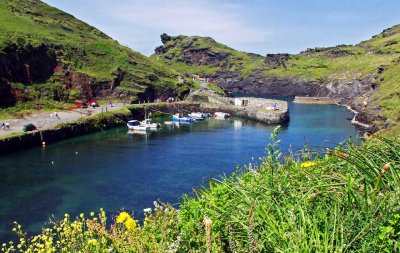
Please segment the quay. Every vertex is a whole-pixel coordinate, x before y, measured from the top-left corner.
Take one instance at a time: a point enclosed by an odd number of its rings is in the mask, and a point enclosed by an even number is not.
[[[124,106],[112,111],[107,111],[103,110],[90,116],[79,117],[75,115],[75,119],[67,122],[56,122],[52,125],[48,125],[35,131],[23,132],[21,128],[19,132],[13,132],[0,138],[0,155],[2,155],[32,147],[40,146],[44,143],[48,144],[90,133],[101,131],[126,124],[129,119],[143,120],[146,112],[157,112],[169,114],[173,114],[180,111],[185,113],[201,111],[213,113],[216,112],[223,112],[228,113],[232,116],[247,118],[268,124],[283,124],[289,121],[289,112],[287,102],[278,100],[247,97],[239,98],[222,97],[212,93],[211,91],[205,91],[195,97],[193,97],[187,101],[170,103],[156,103],[136,104]]]

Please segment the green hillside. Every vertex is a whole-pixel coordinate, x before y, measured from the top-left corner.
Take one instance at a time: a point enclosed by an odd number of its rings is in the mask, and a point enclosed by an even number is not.
[[[187,80],[182,83],[177,80],[178,73],[128,48],[123,46],[97,29],[77,19],[70,15],[37,0],[20,1],[16,0],[0,1],[0,58],[8,64],[0,67],[0,77],[3,88],[7,85],[11,85],[11,95],[19,94],[19,100],[31,101],[44,100],[38,93],[46,86],[50,93],[54,93],[54,87],[60,86],[67,89],[66,94],[61,94],[56,100],[68,102],[75,98],[80,99],[85,97],[96,96],[113,95],[133,100],[143,97],[154,96],[165,93],[180,96],[187,94],[193,83]],[[29,78],[17,78],[24,75],[24,68],[27,64],[29,68]],[[68,78],[71,73],[79,73],[77,83]],[[46,63],[36,64],[37,58],[50,60]],[[41,69],[39,65],[48,65],[47,69]],[[50,64],[54,57],[57,64]]]
[[[259,80],[257,85],[262,86],[268,82],[268,78],[287,78],[300,78],[313,84],[318,83],[325,87],[337,87],[337,93],[332,96],[343,97],[356,88],[355,82],[360,82],[366,91],[360,95],[359,91],[356,96],[350,95],[353,104],[360,111],[364,113],[368,119],[380,129],[384,127],[384,122],[397,131],[399,127],[400,117],[400,74],[399,70],[400,54],[400,26],[396,25],[375,36],[371,39],[355,45],[340,45],[333,47],[308,49],[296,55],[282,54],[269,54],[265,57],[258,55],[237,51],[206,37],[194,37],[180,36],[172,37],[165,34],[161,36],[164,45],[157,48],[152,58],[182,73],[205,75],[220,81],[226,76],[235,76],[238,83],[250,77],[254,80]],[[229,89],[229,82],[223,86]]]
[[[244,75],[249,75],[253,70],[261,69],[264,58],[263,56],[237,51],[227,46],[217,42],[213,39],[208,37],[202,37],[196,36],[192,37],[182,36],[173,37],[163,34],[162,39],[165,43],[164,45],[156,49],[156,53],[151,57],[154,59],[173,68],[182,73],[195,74],[215,74],[219,72],[239,71]]]

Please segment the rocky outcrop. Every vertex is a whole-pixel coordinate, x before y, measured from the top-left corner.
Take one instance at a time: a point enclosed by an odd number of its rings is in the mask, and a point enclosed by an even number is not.
[[[324,48],[320,47],[312,48],[308,48],[307,50],[300,52],[300,55],[307,56],[312,56],[317,57],[319,56],[315,54],[318,53],[322,53],[321,55],[324,57],[335,58],[352,55],[354,54],[350,50],[345,50],[352,46],[344,45],[339,45],[335,47],[328,47]]]
[[[286,69],[286,62],[289,60],[290,56],[289,54],[267,54],[264,60],[264,64],[269,68],[277,68],[282,66],[283,67]]]
[[[3,48],[2,52],[0,54],[0,78],[7,81],[28,84],[43,82],[53,75],[55,66],[57,65],[57,61],[55,51],[48,46],[43,44],[36,47],[29,44],[25,46],[20,46],[15,44],[11,44]]]
[[[17,96],[13,93],[15,92],[11,87],[10,85],[5,82],[0,80],[0,107],[2,107],[11,106],[15,104],[17,100]]]
[[[201,37],[193,36],[195,37],[177,36],[170,36],[165,33],[161,35],[161,40],[164,45],[157,47],[155,50],[156,55],[162,56],[164,58],[168,60],[173,60],[178,62],[182,62],[189,66],[199,66],[203,65],[217,67],[223,67],[227,65],[230,53],[222,50],[217,50],[213,48],[202,43],[198,43],[199,40],[206,40],[210,44],[216,44],[215,40],[211,38],[207,37]],[[180,49],[171,51],[169,50],[173,48]]]
[[[295,96],[324,96],[330,91],[319,83],[306,80],[306,79],[298,77],[280,77],[274,76],[252,75],[246,78],[236,73],[224,73],[214,77],[214,80],[225,89],[230,92],[235,93],[241,92],[245,93],[263,95],[272,95]]]

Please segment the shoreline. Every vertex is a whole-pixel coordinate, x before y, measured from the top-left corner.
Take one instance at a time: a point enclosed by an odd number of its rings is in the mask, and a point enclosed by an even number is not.
[[[0,136],[0,156],[3,155],[34,147],[44,146],[53,143],[67,139],[95,132],[101,131],[126,124],[129,119],[142,120],[145,115],[145,110],[156,111],[171,114],[181,111],[189,111],[194,112],[196,111],[207,110],[212,113],[219,111],[225,111],[229,113],[233,116],[241,117],[259,121],[268,124],[280,124],[289,121],[289,110],[276,112],[255,112],[249,108],[244,108],[221,105],[190,102],[177,102],[175,103],[159,103],[137,104],[130,105],[116,109],[112,111],[103,112],[69,121],[61,122],[46,128],[28,132],[14,132],[4,136]]]
[[[339,100],[334,98],[324,97],[309,97],[295,96],[293,103],[306,104],[330,104],[342,106],[346,107],[349,111],[350,111],[355,114],[354,115],[351,121],[352,124],[356,126],[364,128],[368,130],[371,126],[371,124],[358,121],[356,118],[359,113],[361,113],[354,109],[348,104],[341,104]]]

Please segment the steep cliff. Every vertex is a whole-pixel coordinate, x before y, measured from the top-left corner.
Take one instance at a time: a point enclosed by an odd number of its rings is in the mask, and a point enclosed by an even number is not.
[[[282,54],[268,54],[264,57],[250,53],[240,52],[221,44],[210,38],[162,35],[163,46],[156,48],[153,58],[182,73],[195,74],[207,77],[216,82],[229,91],[273,95],[327,96],[339,99],[342,104],[351,106],[359,112],[357,119],[362,122],[372,124],[370,131],[373,132],[386,127],[398,127],[400,112],[400,84],[399,62],[400,58],[400,26],[394,26],[368,40],[354,46],[344,45],[333,47],[308,49],[296,55]]]
[[[186,96],[194,82],[187,79],[178,79],[179,73],[157,63],[146,57],[123,46],[100,31],[70,15],[37,0],[8,0],[0,2],[0,106],[9,106],[19,102],[43,100],[50,100],[69,102],[76,100],[113,96],[131,101],[136,100],[152,99],[157,96]]]

